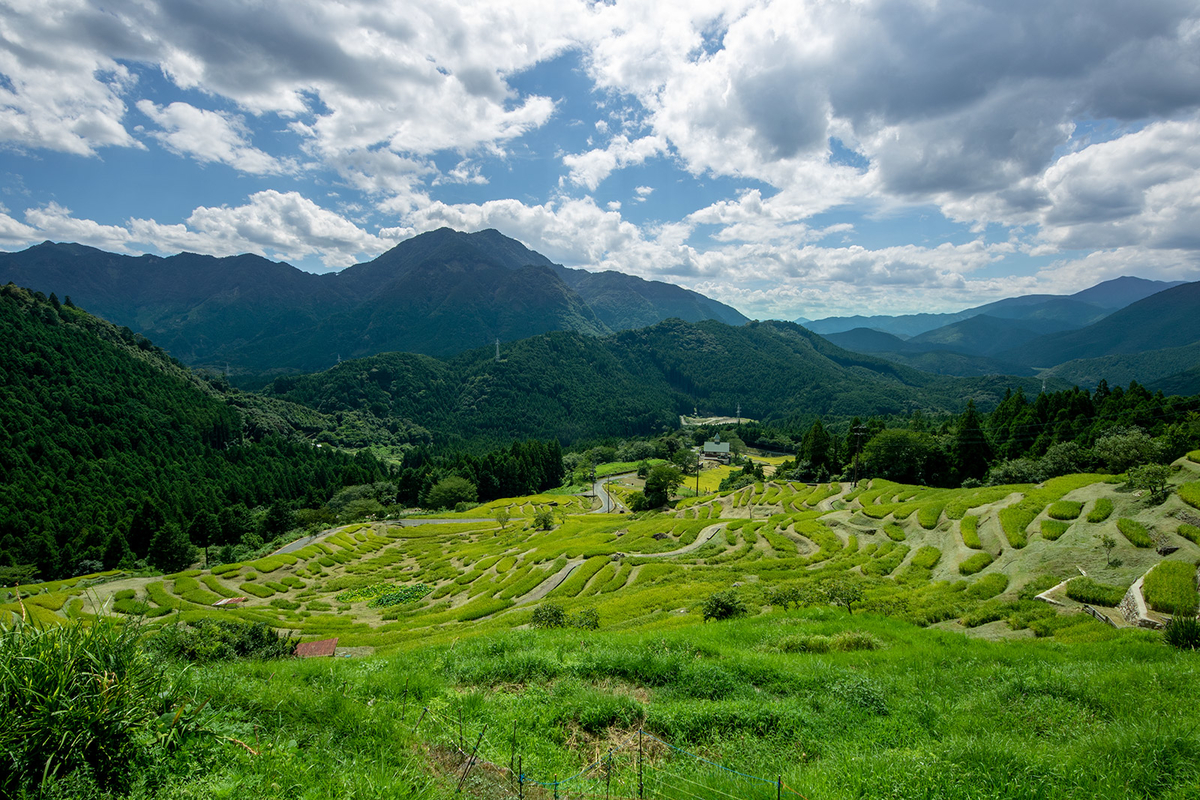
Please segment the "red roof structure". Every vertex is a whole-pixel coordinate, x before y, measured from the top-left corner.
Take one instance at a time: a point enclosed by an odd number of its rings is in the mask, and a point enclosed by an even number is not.
[[[320,657],[333,656],[337,647],[338,639],[336,638],[296,644],[295,655],[302,658]]]

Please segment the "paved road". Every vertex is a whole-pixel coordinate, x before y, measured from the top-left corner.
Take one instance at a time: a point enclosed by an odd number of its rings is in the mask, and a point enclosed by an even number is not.
[[[630,472],[607,476],[594,482],[593,493],[601,502],[601,507],[589,513],[617,513],[628,510],[614,497],[608,491],[605,486],[608,482],[637,473]]]

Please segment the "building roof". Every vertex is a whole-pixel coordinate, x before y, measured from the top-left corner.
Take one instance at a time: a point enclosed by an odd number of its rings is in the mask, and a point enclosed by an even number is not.
[[[303,658],[333,656],[339,639],[335,638],[321,640],[310,642],[304,642],[297,644],[295,651],[295,656]]]

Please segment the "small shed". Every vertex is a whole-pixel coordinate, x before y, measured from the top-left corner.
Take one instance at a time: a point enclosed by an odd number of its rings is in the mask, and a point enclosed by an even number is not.
[[[337,637],[330,639],[321,640],[310,642],[304,642],[297,644],[295,651],[295,655],[300,658],[323,657],[334,656],[338,641]]]
[[[730,444],[727,442],[721,442],[719,434],[712,440],[703,443],[702,452],[703,457],[720,461],[723,463],[728,463],[730,459]]]

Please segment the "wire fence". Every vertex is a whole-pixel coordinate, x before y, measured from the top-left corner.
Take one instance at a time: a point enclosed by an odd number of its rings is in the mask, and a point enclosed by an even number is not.
[[[534,775],[527,772],[514,737],[506,741],[502,732],[424,708],[413,731],[421,736],[427,755],[438,771],[455,781],[457,794],[473,798],[531,800],[570,800],[588,798],[623,800],[662,798],[669,800],[764,800],[788,798],[810,799],[784,782],[781,775],[771,779],[741,772],[688,751],[643,730],[630,733],[604,747],[587,765],[570,775]]]

